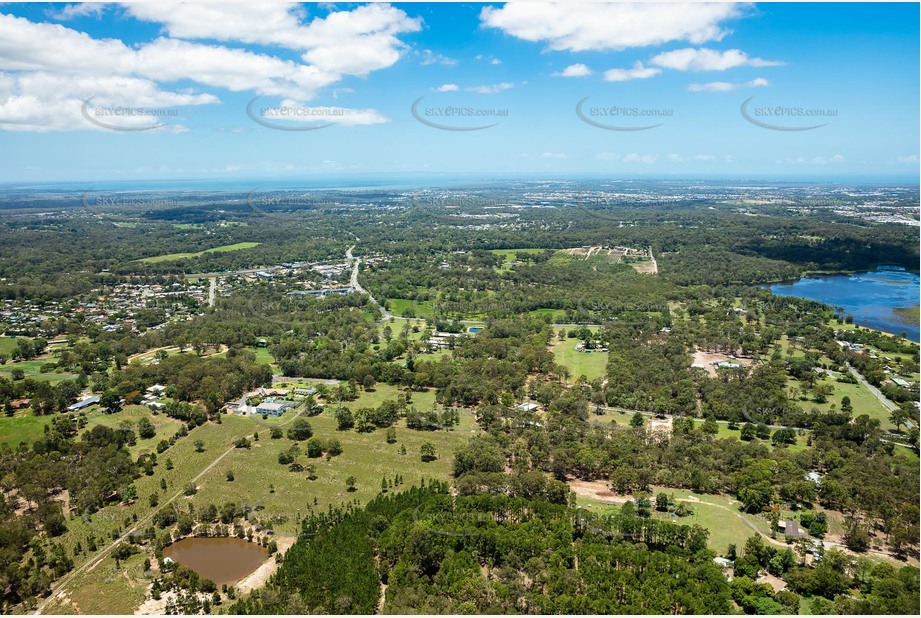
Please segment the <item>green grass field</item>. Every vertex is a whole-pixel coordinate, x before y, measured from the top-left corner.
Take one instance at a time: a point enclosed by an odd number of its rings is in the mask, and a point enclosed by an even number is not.
[[[542,248],[526,248],[524,249],[497,249],[491,250],[488,252],[498,255],[503,256],[507,262],[516,261],[516,253],[529,254],[537,254],[547,250]]]
[[[155,263],[197,257],[209,253],[232,251],[252,248],[260,245],[262,243],[254,242],[241,242],[238,243],[216,247],[198,252],[190,253],[179,253],[156,256],[141,259],[137,261],[145,263]]]
[[[417,301],[410,299],[388,299],[387,301],[389,310],[393,315],[403,317],[407,310],[412,310],[416,316],[423,317],[431,317],[433,313],[431,305],[431,301]]]
[[[391,479],[398,473],[404,477],[404,489],[420,482],[422,477],[447,479],[450,473],[453,449],[477,430],[472,414],[468,412],[461,413],[461,424],[452,431],[416,431],[407,429],[402,421],[397,426],[397,443],[387,444],[385,429],[363,434],[355,431],[338,431],[332,410],[309,419],[314,435],[322,439],[338,438],[343,446],[343,453],[327,461],[324,457],[312,459],[303,454],[298,457],[298,464],[316,466],[316,480],[308,481],[306,472],[290,472],[287,465],[278,464],[278,454],[292,446],[293,442],[284,438],[271,440],[268,429],[259,432],[260,440],[250,449],[236,449],[202,479],[198,492],[193,501],[195,505],[220,504],[230,499],[238,503],[263,506],[263,515],[284,514],[289,518],[287,522],[278,524],[275,528],[283,532],[297,531],[296,517],[307,515],[308,509],[325,510],[328,505],[341,506],[355,498],[363,504],[380,493],[381,478]],[[420,462],[419,449],[424,441],[433,442],[438,460],[426,463]],[[351,474],[357,478],[356,492],[347,491],[346,480]],[[235,480],[231,482],[226,481],[227,471],[233,471]],[[401,445],[406,447],[406,455],[399,455]]]
[[[824,404],[815,403],[811,398],[806,401],[797,400],[797,405],[806,410],[810,410],[814,407],[824,412],[830,411],[833,403],[836,409],[840,410],[843,397],[848,396],[853,407],[852,417],[856,417],[865,414],[871,418],[879,420],[883,429],[894,429],[894,425],[889,420],[889,410],[865,387],[861,384],[841,383],[831,379],[819,381],[832,385],[834,389],[833,393]],[[789,383],[791,387],[800,388],[800,382],[791,379]]]
[[[127,421],[132,422],[133,430],[137,435],[137,425],[141,418],[148,418],[155,427],[156,434],[153,438],[145,439],[138,438],[135,446],[128,448],[134,457],[145,452],[155,452],[157,443],[162,439],[167,439],[179,430],[182,425],[180,421],[172,419],[162,414],[153,415],[151,409],[141,405],[127,405],[119,412],[112,414],[107,414],[97,406],[93,406],[87,416],[87,430],[97,425],[103,425],[116,430],[122,422]]]
[[[669,514],[654,512],[654,517],[683,525],[697,524],[710,530],[708,546],[719,554],[724,554],[729,544],[735,543],[740,549],[747,539],[756,532],[746,524],[738,509],[739,503],[727,495],[696,494],[690,491],[656,487],[652,487],[652,497],[662,492],[670,495],[673,500],[683,502],[692,507],[693,514],[683,517],[673,517]],[[579,494],[576,505],[597,513],[607,514],[621,507]],[[747,520],[757,527],[756,516],[744,515]]]
[[[69,586],[70,591],[65,602],[58,601],[47,607],[43,613],[54,615],[88,614],[105,615],[131,614],[146,598],[146,586],[153,581],[143,573],[143,564],[147,553],[141,552],[125,560],[117,568],[114,560],[107,558],[94,569],[80,574]]]
[[[554,322],[559,322],[565,320],[567,315],[565,311],[548,308],[543,308],[537,309],[528,312],[529,315],[541,317],[549,315]]]
[[[20,411],[13,417],[0,416],[0,444],[6,444],[15,449],[23,441],[30,445],[37,439],[42,437],[45,426],[50,424],[51,416],[33,416],[30,411]]]
[[[0,354],[5,354],[9,356],[15,348],[16,344],[16,337],[0,337]]]
[[[524,249],[498,249],[490,250],[491,253],[502,256],[505,261],[496,269],[500,272],[505,272],[511,269],[513,264],[516,260],[516,253],[531,254],[536,254],[545,251],[545,249],[537,248],[526,248]]]
[[[735,544],[740,548],[744,546],[745,541],[756,532],[744,522],[749,521],[757,526],[758,516],[739,513],[739,503],[729,496],[721,495],[696,494],[686,490],[674,490],[660,489],[668,493],[672,493],[675,499],[682,501],[692,507],[693,513],[687,517],[675,518],[663,517],[679,523],[689,525],[697,524],[710,530],[709,546],[720,554],[725,553],[729,544]]]
[[[274,356],[264,347],[250,347],[248,349],[254,352],[256,356],[256,362],[262,364],[269,364],[272,368],[273,372],[278,372],[279,370],[275,362]]]
[[[606,374],[608,356],[607,352],[578,352],[575,348],[580,340],[574,338],[561,340],[555,337],[550,349],[554,354],[556,362],[568,368],[571,372],[570,381],[573,382],[583,375],[590,380],[602,377]],[[594,332],[598,327],[592,327]]]
[[[22,370],[26,377],[49,382],[53,384],[68,379],[76,377],[74,374],[63,372],[42,372],[42,366],[48,363],[55,362],[54,356],[47,354],[36,360],[13,362],[8,362],[0,366],[0,375],[10,380],[13,370],[18,369]]]
[[[68,531],[56,540],[67,548],[70,555],[78,540],[86,550],[88,535],[96,536],[101,550],[111,542],[113,532],[130,528],[134,517],[141,518],[153,511],[149,506],[148,497],[154,493],[159,494],[161,507],[220,455],[232,447],[234,438],[250,433],[255,424],[253,420],[225,415],[221,424],[210,423],[196,428],[158,457],[159,463],[152,476],[142,475],[134,481],[139,499],[130,504],[111,504],[85,518],[73,512],[67,520]],[[69,596],[84,614],[131,614],[143,598],[148,582],[140,577],[140,565],[143,561],[143,555],[136,556],[122,564],[122,572],[127,570],[130,580],[116,570],[114,559],[109,555],[91,571],[85,572],[68,585]],[[60,604],[50,609],[57,613],[75,613],[70,604]],[[145,408],[138,406],[121,413],[138,419]],[[156,437],[148,442],[155,443],[173,433],[162,426]],[[180,495],[176,500],[176,507],[186,508],[190,499]],[[78,566],[93,556],[87,552],[73,559]],[[195,440],[204,441],[204,452],[196,453],[194,445]],[[160,479],[167,481],[167,491],[160,490]],[[173,462],[172,470],[166,470],[167,458]],[[159,417],[150,416],[156,427]],[[228,494],[227,501],[233,501],[233,494]]]

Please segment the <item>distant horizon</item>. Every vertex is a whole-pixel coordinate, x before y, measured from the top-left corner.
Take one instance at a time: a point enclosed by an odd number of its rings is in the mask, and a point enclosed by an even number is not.
[[[859,177],[849,173],[836,176],[790,175],[783,177],[767,174],[723,174],[686,176],[652,175],[562,174],[528,173],[494,175],[475,173],[424,172],[400,174],[384,172],[355,173],[345,175],[320,174],[295,176],[230,178],[191,178],[122,179],[116,178],[11,181],[0,181],[0,190],[15,187],[64,187],[73,186],[84,188],[99,184],[149,186],[188,183],[218,187],[280,184],[295,187],[295,182],[316,183],[318,188],[354,188],[349,183],[387,186],[417,182],[428,182],[433,188],[451,184],[485,182],[493,183],[510,182],[567,182],[590,181],[625,182],[678,182],[685,183],[716,182],[766,182],[782,184],[818,184],[840,186],[887,186],[893,184],[916,186],[921,190],[921,178],[897,175],[869,174]]]

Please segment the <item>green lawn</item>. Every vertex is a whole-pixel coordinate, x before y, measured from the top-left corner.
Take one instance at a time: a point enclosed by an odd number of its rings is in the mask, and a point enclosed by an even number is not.
[[[503,256],[506,262],[516,261],[516,254],[520,253],[525,254],[537,254],[547,250],[542,248],[525,248],[523,249],[497,249],[491,250],[488,252],[498,255]]]
[[[830,411],[833,403],[836,409],[840,410],[843,397],[848,396],[853,407],[852,417],[856,417],[865,414],[872,419],[878,419],[883,429],[894,429],[894,425],[889,420],[889,410],[865,387],[861,384],[840,383],[832,379],[825,379],[818,382],[830,384],[834,389],[833,393],[824,404],[815,403],[811,398],[806,401],[797,400],[797,405],[806,410],[810,410],[814,407],[824,412]],[[789,383],[792,387],[800,388],[800,382],[791,379]]]
[[[0,444],[6,444],[15,449],[23,441],[30,445],[43,435],[44,427],[50,424],[51,416],[33,416],[30,411],[19,411],[16,416],[10,418],[0,414]]]
[[[573,382],[584,374],[589,380],[602,377],[606,374],[608,356],[607,352],[578,352],[575,348],[579,341],[575,338],[560,340],[555,337],[550,349],[554,354],[556,362],[568,368],[571,373],[570,381]],[[594,332],[598,327],[592,327]]]
[[[56,361],[51,355],[46,355],[42,358],[37,360],[14,362],[8,362],[0,366],[0,376],[10,379],[14,369],[21,369],[24,373],[26,377],[46,381],[51,383],[55,383],[76,377],[74,374],[63,372],[54,372],[46,373],[42,372],[42,365]]]
[[[369,392],[359,389],[359,396],[357,400],[349,402],[343,402],[343,405],[353,410],[364,407],[377,407],[386,400],[396,400],[399,395],[406,393],[395,386],[381,383],[377,385],[374,390]],[[420,410],[429,410],[435,401],[435,394],[434,389],[420,392],[412,392],[410,405],[415,407]],[[332,403],[330,407],[336,406]]]
[[[674,499],[684,502],[692,507],[694,514],[681,518],[662,516],[678,523],[689,525],[697,524],[710,530],[709,546],[720,554],[724,554],[729,544],[735,544],[740,548],[744,546],[745,541],[755,533],[745,522],[745,519],[757,525],[758,515],[741,514],[738,509],[739,503],[729,496],[721,495],[696,494],[686,490],[670,490],[656,488],[656,492],[664,491],[673,495]]]
[[[26,373],[41,373],[43,364],[44,365],[55,361],[49,358],[42,360],[33,360],[14,362],[9,362],[3,365],[0,365],[0,371],[5,372],[11,372],[15,369],[20,369]]]
[[[276,360],[266,347],[250,347],[248,349],[254,352],[256,356],[256,362],[262,364],[267,364],[271,365],[273,372],[278,372],[279,370],[276,364],[275,365]]]
[[[387,304],[390,311],[393,315],[403,317],[407,310],[412,310],[416,316],[423,317],[431,317],[433,313],[431,305],[431,301],[417,301],[410,299],[398,299],[388,299]]]
[[[547,308],[543,308],[537,309],[528,312],[529,315],[541,317],[549,315],[554,322],[558,322],[566,319],[567,315],[565,311]]]
[[[252,248],[260,245],[262,243],[254,242],[241,242],[233,244],[220,246],[198,252],[190,253],[176,253],[150,257],[136,260],[145,263],[154,263],[197,257],[209,253],[240,250]]]
[[[5,354],[9,356],[16,347],[16,337],[0,337],[0,354]]]

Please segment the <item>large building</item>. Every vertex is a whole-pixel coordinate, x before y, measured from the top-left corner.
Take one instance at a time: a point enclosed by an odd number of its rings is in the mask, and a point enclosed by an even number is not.
[[[261,415],[276,416],[274,417],[280,416],[289,408],[297,406],[297,402],[287,401],[273,401],[269,402],[263,402],[256,406],[255,413]]]
[[[67,407],[67,411],[76,411],[84,409],[92,405],[99,403],[100,399],[100,396],[93,396],[84,399]]]

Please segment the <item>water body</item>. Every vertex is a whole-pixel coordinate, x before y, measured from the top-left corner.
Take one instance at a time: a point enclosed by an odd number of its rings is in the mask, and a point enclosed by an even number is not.
[[[907,318],[894,312],[895,309],[911,309],[918,308],[921,282],[919,275],[896,267],[881,267],[875,271],[846,275],[837,275],[806,277],[792,283],[775,284],[768,287],[777,295],[798,297],[822,302],[839,308],[842,315],[852,315],[856,324],[894,334],[906,333],[908,339],[918,342],[921,337],[918,320],[914,318]]]
[[[257,569],[268,557],[268,550],[255,543],[233,537],[188,537],[163,548],[163,556],[192,569],[200,576],[211,580],[219,587],[224,584],[233,585]]]

